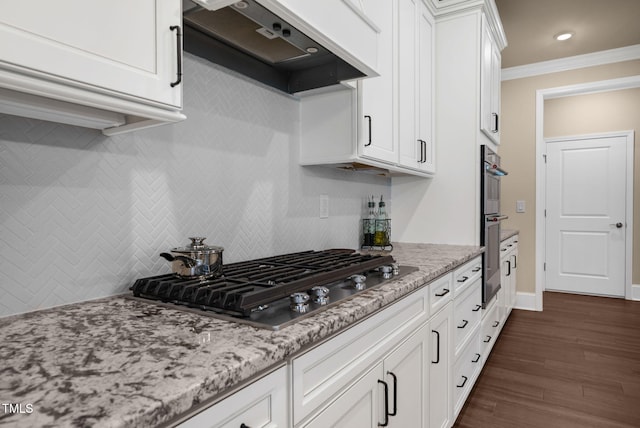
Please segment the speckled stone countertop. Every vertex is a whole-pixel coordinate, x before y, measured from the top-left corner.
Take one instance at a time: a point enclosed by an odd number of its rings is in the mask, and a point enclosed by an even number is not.
[[[26,427],[139,427],[156,426],[171,420],[194,406],[221,396],[255,376],[280,366],[298,352],[360,320],[452,269],[482,253],[482,247],[421,244],[394,244],[393,256],[399,264],[418,266],[420,270],[376,289],[366,291],[345,302],[277,331],[266,330],[163,307],[118,296],[74,304],[0,319],[1,360],[0,379],[0,425]]]
[[[515,229],[501,229],[500,238],[501,241],[511,238],[511,237],[519,234],[519,231]]]

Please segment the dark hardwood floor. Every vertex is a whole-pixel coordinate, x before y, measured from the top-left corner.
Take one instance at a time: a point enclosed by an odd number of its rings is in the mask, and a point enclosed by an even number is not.
[[[618,299],[545,292],[544,297],[544,310],[540,312],[513,310],[487,362],[454,426],[458,428],[505,428],[640,427],[640,303]]]

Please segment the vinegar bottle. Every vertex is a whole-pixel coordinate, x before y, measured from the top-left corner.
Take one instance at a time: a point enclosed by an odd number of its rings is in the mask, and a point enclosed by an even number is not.
[[[388,244],[387,227],[387,216],[385,206],[382,195],[378,206],[378,211],[375,224],[374,244],[383,246]]]

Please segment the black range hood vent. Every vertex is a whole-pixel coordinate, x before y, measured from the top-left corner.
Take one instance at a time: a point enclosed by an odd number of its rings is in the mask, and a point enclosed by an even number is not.
[[[199,7],[186,10],[183,17],[184,29],[184,47],[186,51],[261,82],[284,92],[292,94],[338,84],[342,81],[363,77],[364,74],[305,35],[254,1],[246,0],[224,8],[212,11]]]

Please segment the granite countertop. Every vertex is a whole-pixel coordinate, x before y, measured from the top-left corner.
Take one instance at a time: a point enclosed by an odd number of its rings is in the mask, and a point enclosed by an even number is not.
[[[399,264],[418,266],[420,270],[376,289],[366,291],[347,301],[278,331],[265,330],[117,296],[84,302],[0,319],[1,358],[3,362],[1,371],[0,396],[4,407],[0,414],[0,426],[82,426],[102,427],[155,426],[170,420],[200,403],[212,400],[255,376],[285,363],[291,356],[380,309],[450,270],[482,253],[483,247],[425,244],[398,244],[391,253]]]
[[[513,229],[501,229],[500,236],[500,241],[503,241],[512,237],[519,234],[519,230]]]

